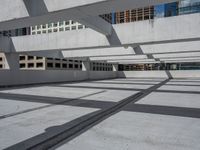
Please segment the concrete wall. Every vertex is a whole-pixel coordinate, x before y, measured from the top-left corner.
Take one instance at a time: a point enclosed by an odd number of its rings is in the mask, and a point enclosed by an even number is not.
[[[0,70],[0,86],[17,85],[31,84],[44,83],[62,82],[71,81],[80,81],[85,80],[104,79],[113,78],[117,77],[117,72],[105,71],[92,71],[88,72],[86,71],[76,71],[56,70],[44,70],[46,71],[40,70],[29,70],[13,71],[15,72],[8,70]]]
[[[137,78],[200,78],[200,70],[180,70],[182,71],[177,70],[175,71],[119,71],[118,73],[118,77],[125,78],[132,78],[130,77]]]
[[[112,72],[114,71],[90,71],[89,74],[89,79],[93,80],[98,79],[104,79],[117,78],[117,72],[116,71]]]

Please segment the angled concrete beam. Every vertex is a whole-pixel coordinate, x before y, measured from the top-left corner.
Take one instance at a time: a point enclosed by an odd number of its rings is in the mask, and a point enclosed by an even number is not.
[[[164,3],[173,2],[177,0],[153,0],[149,1],[129,0],[114,0],[116,1],[108,0],[75,0],[77,1],[71,0],[13,0],[1,0],[0,3],[0,31],[31,26],[32,25],[54,22],[64,20],[73,19],[78,19],[87,18],[87,16],[99,16],[97,15],[113,12],[142,7]]]

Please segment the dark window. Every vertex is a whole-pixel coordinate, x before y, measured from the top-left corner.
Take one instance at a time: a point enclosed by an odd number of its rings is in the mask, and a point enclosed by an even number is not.
[[[56,68],[60,68],[61,66],[61,64],[60,63],[56,63],[55,66]]]
[[[3,68],[3,66],[4,65],[0,64],[0,68]]]
[[[62,64],[63,69],[64,68],[67,68],[67,64]]]
[[[39,60],[43,58],[44,57],[36,57],[37,60]]]
[[[37,68],[39,68],[43,67],[43,63],[38,63],[36,64]]]
[[[72,26],[72,30],[76,30],[76,26]]]
[[[53,68],[53,63],[47,63],[47,67],[49,68]]]
[[[23,64],[20,64],[20,68],[25,68],[25,63],[21,63]]]
[[[34,67],[34,63],[29,63],[28,66],[28,68],[33,68]]]
[[[4,60],[2,59],[4,58],[0,57],[0,61]]]
[[[28,56],[28,60],[33,60],[34,58],[34,56]]]
[[[75,64],[75,68],[77,69],[78,68],[78,64]]]
[[[47,60],[53,60],[53,58],[47,58]]]
[[[25,60],[25,56],[20,56],[20,60]]]
[[[73,64],[69,64],[69,68],[73,68]]]

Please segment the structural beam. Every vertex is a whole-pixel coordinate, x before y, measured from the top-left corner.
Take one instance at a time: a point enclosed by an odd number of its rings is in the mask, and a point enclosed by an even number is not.
[[[39,51],[52,50],[74,50],[98,48],[111,47],[122,47],[122,46],[126,47],[129,45],[133,47],[140,45],[145,45],[141,47],[144,53],[155,53],[154,52],[152,47],[152,52],[149,49],[149,45],[158,44],[182,42],[200,40],[200,30],[199,26],[200,22],[200,14],[191,14],[189,15],[185,15],[173,17],[164,18],[156,19],[151,22],[147,21],[149,20],[130,23],[122,24],[118,24],[113,26],[113,34],[108,37],[88,28],[84,30],[73,31],[53,33],[49,34],[35,35],[16,37],[12,37],[11,39],[13,47],[12,51],[17,52]],[[161,48],[159,51],[162,52]],[[197,42],[197,47],[199,44]],[[144,48],[147,47],[147,50]]]
[[[121,59],[128,60],[134,60],[147,59],[147,56],[145,55],[130,55],[128,56],[113,56],[99,57],[90,57],[90,60],[99,61],[103,61],[103,60],[107,61],[112,60],[123,60]]]
[[[129,0],[117,0],[113,1],[109,0],[75,0],[77,1],[71,0],[18,0],[12,1],[14,0],[0,0],[0,14],[2,14],[0,17],[0,31],[5,30],[13,29],[35,25],[54,22],[64,20],[75,19],[75,20],[79,19],[88,18],[88,16],[97,16],[103,14],[130,9],[138,8],[157,4],[173,2],[178,0],[153,0],[149,1]],[[91,28],[96,25],[91,24]],[[86,24],[90,24],[89,22]]]
[[[124,55],[131,55],[135,54],[134,49],[131,47],[123,48],[125,47],[113,47],[111,48],[103,48],[89,49],[73,50],[66,51],[62,51],[63,56],[66,57],[92,57],[90,56],[95,57],[104,56],[104,57],[108,56],[119,55],[117,56]]]

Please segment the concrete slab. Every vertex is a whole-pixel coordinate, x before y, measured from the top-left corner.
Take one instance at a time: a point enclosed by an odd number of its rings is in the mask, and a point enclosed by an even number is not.
[[[75,87],[81,87],[79,88],[83,87],[81,88],[85,87],[86,89],[89,88],[94,88],[95,90],[95,87],[100,88],[106,88],[104,89],[108,88],[112,89],[113,88],[118,88],[123,90],[127,90],[142,89],[146,89],[152,86],[153,85],[142,85],[132,84],[134,85],[126,84],[111,84],[107,83],[103,84],[104,83],[98,83],[84,82],[82,83],[77,83],[69,85],[67,84],[63,84],[60,86]]]
[[[184,93],[200,92],[200,86],[181,86],[177,85],[179,86],[175,85],[164,85],[158,89],[158,91],[161,90],[161,91],[164,90],[167,92],[168,90],[170,92],[171,91],[179,93],[177,92],[184,92],[182,93],[186,92]]]
[[[4,99],[0,99],[0,117],[4,115],[6,115],[18,112],[24,111],[30,109],[39,108],[37,107],[47,106],[48,104],[39,103],[31,102],[20,101],[14,100]]]
[[[106,90],[105,92],[90,96],[86,97],[87,98],[82,98],[83,100],[85,99],[93,101],[95,100],[95,101],[112,102],[117,102],[123,99],[125,99],[125,98],[135,94],[139,92],[135,91],[124,91],[110,90]]]
[[[55,87],[49,86],[41,86],[37,87],[29,88],[24,88],[8,90],[0,91],[3,93],[11,93],[18,94],[31,95],[44,96],[53,97],[70,98],[74,98],[79,97],[90,94],[103,91],[104,90],[94,89],[86,89],[82,88],[81,90],[77,90],[73,88],[67,87],[68,88],[63,87],[59,87],[53,86]]]
[[[137,102],[135,103],[138,104],[152,105],[161,106],[169,106],[178,107],[195,108],[200,108],[200,96],[199,94],[195,94],[179,93],[172,93],[158,92],[154,92],[149,95],[143,98]]]
[[[66,144],[64,142],[58,146],[53,148],[60,150],[64,150],[68,149],[73,150],[77,150],[81,148],[83,150],[112,150],[110,149],[117,150],[165,150],[200,150],[200,143],[200,119],[160,115],[142,113],[128,112],[124,112],[122,111],[99,124]]]
[[[98,109],[84,108],[68,106],[53,106],[55,107],[51,107],[44,109],[31,112],[17,116],[0,120],[0,149],[3,149],[23,141],[42,133],[44,133],[47,129],[48,128],[52,127],[59,126],[86,114],[96,111]]]

